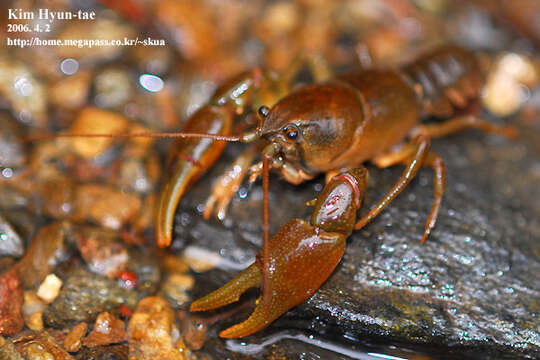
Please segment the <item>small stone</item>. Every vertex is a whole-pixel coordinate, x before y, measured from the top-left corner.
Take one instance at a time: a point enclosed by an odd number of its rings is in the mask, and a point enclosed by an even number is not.
[[[81,185],[77,188],[75,204],[76,210],[75,217],[80,220],[91,220],[96,222],[107,228],[118,230],[138,213],[141,207],[141,199],[136,195],[123,192],[119,189],[111,187],[89,184]]]
[[[15,268],[13,268],[0,275],[0,335],[12,335],[20,331],[24,325],[22,314],[23,295],[22,288],[22,283],[19,275]]]
[[[147,297],[140,301],[135,312],[130,320],[128,328],[130,360],[147,359],[165,359],[178,360],[186,358],[175,347],[179,337],[178,331],[174,324],[174,313],[170,307],[164,299],[157,297]]]
[[[162,286],[162,291],[164,295],[169,299],[174,301],[174,305],[179,306],[184,304],[189,301],[190,297],[187,292],[192,288],[194,284],[194,280],[193,276],[184,274],[171,274],[167,279]]]
[[[185,273],[189,271],[189,265],[179,256],[167,254],[163,259],[161,263],[165,273]]]
[[[105,312],[98,315],[92,331],[83,341],[84,345],[88,347],[93,347],[113,344],[122,342],[127,339],[127,334],[125,328],[125,322],[115,317],[107,312]]]
[[[13,338],[13,341],[18,351],[28,360],[73,360],[73,357],[66,352],[56,341],[54,338],[45,331],[38,332],[34,331],[26,331]]]
[[[40,331],[44,329],[42,313],[41,311],[37,311],[28,317],[25,317],[25,323],[29,329],[36,331]]]
[[[0,360],[24,360],[20,354],[15,347],[12,341],[4,338],[5,337],[0,336]]]
[[[6,256],[19,257],[23,255],[24,249],[22,241],[19,235],[7,221],[7,220],[0,216],[0,256]]]
[[[102,71],[95,76],[94,83],[95,103],[99,106],[105,108],[121,108],[133,95],[132,80],[126,69],[118,68],[110,68]]]
[[[81,255],[88,265],[92,272],[112,278],[125,268],[129,259],[128,252],[125,245],[118,240],[117,233],[111,230],[94,227],[86,227],[80,230],[77,240],[77,245]]]
[[[57,265],[67,257],[67,248],[64,240],[68,227],[67,223],[59,222],[42,227],[38,233],[34,237],[24,256],[16,265],[19,272],[24,283],[25,287],[31,287],[43,280]]]
[[[56,106],[69,109],[78,109],[86,103],[90,87],[91,74],[87,72],[80,72],[72,76],[64,77],[50,88],[51,100]]]
[[[118,134],[124,132],[127,126],[128,120],[124,117],[113,112],[103,110],[96,108],[90,107],[82,110],[68,132],[74,134],[90,134],[94,133],[107,134]],[[112,142],[113,138],[75,138],[70,140],[74,150],[77,154],[85,158],[92,158],[104,152]]]
[[[38,289],[37,296],[46,302],[51,303],[57,297],[59,292],[62,285],[62,280],[54,274],[49,274],[41,284]]]
[[[63,344],[65,349],[69,352],[75,352],[79,351],[82,345],[82,337],[86,335],[88,325],[84,321],[74,326],[71,331],[64,340]]]
[[[0,59],[0,95],[8,101],[13,114],[18,117],[20,121],[41,127],[45,124],[46,119],[47,101],[47,95],[45,86],[33,75],[31,70],[24,64],[20,62],[13,61],[14,57],[1,56]]]

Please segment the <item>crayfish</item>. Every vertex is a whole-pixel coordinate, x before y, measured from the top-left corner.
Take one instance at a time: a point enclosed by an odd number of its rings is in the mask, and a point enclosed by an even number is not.
[[[311,297],[330,275],[343,255],[347,236],[354,230],[360,229],[381,212],[409,183],[423,166],[434,170],[434,200],[420,241],[424,242],[435,225],[445,186],[445,172],[443,159],[429,149],[431,139],[445,136],[467,128],[475,128],[510,138],[517,134],[512,126],[497,126],[472,115],[454,116],[479,95],[484,79],[476,54],[456,46],[446,46],[421,56],[416,61],[397,69],[366,69],[332,78],[323,63],[314,58],[306,59],[315,76],[316,84],[301,86],[287,93],[298,66],[293,66],[287,74],[279,75],[273,72],[254,69],[229,80],[218,89],[208,103],[191,116],[181,133],[158,133],[128,134],[124,136],[178,137],[170,152],[169,161],[170,177],[161,191],[156,222],[156,238],[158,245],[164,247],[170,245],[174,213],[183,194],[220,156],[227,141],[251,143],[214,186],[204,209],[204,216],[209,219],[215,211],[220,219],[224,217],[230,200],[248,173],[251,183],[262,175],[264,195],[263,201],[264,245],[255,262],[223,287],[192,303],[191,311],[215,309],[235,301],[250,287],[261,287],[261,295],[252,314],[247,320],[220,333],[221,337],[243,337],[263,329],[288,310]],[[297,219],[289,221],[270,240],[268,232],[268,173],[270,169],[277,171],[288,183],[299,184],[324,172],[328,183],[314,203],[315,208],[310,223]],[[367,160],[382,168],[400,164],[406,165],[402,175],[385,196],[357,221],[356,217],[367,184],[368,172],[362,165]],[[431,116],[446,118],[443,122],[424,124],[419,121]],[[255,113],[260,119],[259,125],[249,121]],[[261,154],[261,160],[252,165],[257,154]],[[244,130],[239,136],[234,133],[239,128]],[[85,136],[97,137],[106,135],[93,134]],[[76,134],[67,134],[62,136],[83,136]]]

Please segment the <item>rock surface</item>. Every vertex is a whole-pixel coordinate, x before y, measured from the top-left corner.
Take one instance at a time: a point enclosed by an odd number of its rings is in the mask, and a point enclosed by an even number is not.
[[[44,321],[48,326],[59,327],[64,327],[72,324],[76,322],[93,322],[99,314],[105,311],[117,310],[123,304],[134,307],[136,303],[136,293],[122,288],[113,280],[90,272],[86,270],[76,268],[69,273],[66,279],[58,297],[49,306],[44,313]]]
[[[433,346],[463,354],[481,354],[486,358],[526,356],[532,358],[540,356],[540,320],[538,302],[540,295],[540,249],[537,241],[540,235],[540,192],[538,129],[530,124],[520,126],[520,137],[513,142],[490,135],[470,132],[435,141],[433,147],[446,163],[447,188],[435,230],[423,245],[419,240],[433,196],[432,173],[427,169],[375,220],[349,238],[345,256],[332,276],[310,300],[284,315],[269,328],[247,340],[257,343],[280,329],[296,329],[311,333],[331,334],[361,341],[387,339],[428,349]],[[208,194],[210,183],[222,170],[216,169],[203,179],[183,202],[177,216],[175,246],[201,250],[202,257],[211,258],[223,270],[200,276],[195,285],[194,295],[201,295],[209,288],[217,287],[252,261],[260,246],[261,186],[255,185],[244,200],[237,196],[233,201],[229,217],[223,225],[216,221],[204,222],[197,213]],[[272,176],[270,197],[272,232],[292,217],[306,217],[310,210],[303,206],[322,186],[321,178],[296,188]],[[391,187],[402,171],[399,167],[381,170],[369,166],[371,180],[365,199],[363,213]],[[229,324],[218,324],[220,331]]]

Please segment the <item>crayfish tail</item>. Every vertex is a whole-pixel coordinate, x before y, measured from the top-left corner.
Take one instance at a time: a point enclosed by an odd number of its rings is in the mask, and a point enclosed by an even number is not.
[[[250,288],[260,286],[262,282],[262,272],[258,264],[254,263],[235,277],[225,285],[209,294],[193,302],[190,307],[190,311],[203,311],[215,309],[232,303],[238,301],[241,295]]]

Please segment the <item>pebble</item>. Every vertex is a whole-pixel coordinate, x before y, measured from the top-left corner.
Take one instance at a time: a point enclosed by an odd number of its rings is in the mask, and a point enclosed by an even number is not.
[[[72,328],[72,330],[68,334],[64,340],[63,344],[65,349],[69,352],[78,352],[82,345],[82,339],[85,335],[87,331],[88,325],[84,322],[80,322]]]
[[[67,274],[67,276],[58,296],[53,303],[50,304],[44,312],[44,320],[47,325],[59,328],[70,326],[75,322],[93,322],[99,314],[105,311],[115,311],[123,304],[131,307],[135,306],[138,296],[136,292],[127,290],[120,287],[115,280],[95,274],[85,269],[80,268],[76,268]]]
[[[115,317],[111,314],[107,312],[99,314],[94,325],[94,327],[90,334],[83,340],[84,345],[88,347],[93,347],[113,344],[122,342],[127,339],[127,335],[124,321],[121,320]]]
[[[115,134],[124,133],[127,127],[128,121],[126,118],[113,112],[92,107],[88,107],[80,111],[76,119],[68,132],[74,134],[90,134],[94,133],[107,134]],[[72,145],[74,151],[80,156],[84,158],[92,158],[104,152],[115,139],[109,138],[74,138],[69,140]]]
[[[20,121],[36,127],[41,127],[45,126],[47,105],[47,95],[45,86],[35,77],[27,66],[20,62],[14,61],[1,55],[0,60],[0,93],[9,103],[12,112]]]
[[[49,225],[42,227],[33,239],[24,256],[16,265],[23,281],[25,287],[30,287],[40,282],[63,260],[67,259],[67,248],[64,242],[65,236],[68,229],[68,224],[63,222],[56,222]]]
[[[27,360],[73,360],[73,357],[62,348],[50,334],[45,331],[38,332],[36,331],[26,331],[16,336],[13,340],[17,349],[23,356]]]
[[[7,256],[18,257],[22,256],[24,252],[24,248],[23,243],[19,234],[15,231],[11,225],[5,218],[0,215],[0,256]]]
[[[174,312],[164,299],[157,297],[147,297],[140,301],[129,323],[128,328],[130,360],[155,359],[161,359],[180,360],[186,358],[178,348],[176,347],[179,339],[179,334],[174,322]]]
[[[91,74],[88,72],[79,72],[77,74],[63,78],[52,86],[50,90],[51,101],[56,106],[66,109],[73,110],[78,109],[86,104],[90,88]]]
[[[15,268],[12,268],[0,275],[0,335],[12,335],[22,330],[24,324],[22,315],[23,293],[21,280],[19,275]]]
[[[42,331],[44,328],[42,312],[41,311],[37,311],[28,317],[24,317],[25,323],[28,328],[35,331]]]
[[[75,218],[82,221],[87,220],[93,221],[107,228],[118,230],[137,214],[139,213],[142,201],[137,195],[124,192],[113,187],[90,184],[84,184],[77,187],[75,197]]]
[[[122,242],[118,241],[118,237],[116,232],[105,229],[94,227],[85,227],[78,232],[77,241],[77,246],[83,258],[92,272],[112,278],[116,276],[120,271],[124,269],[127,264],[129,259],[126,247]]]
[[[194,280],[193,276],[185,274],[171,274],[166,280],[162,286],[162,291],[165,296],[169,299],[173,301],[175,306],[179,307],[184,304],[188,302],[190,299],[188,292],[194,285]]]
[[[51,303],[58,296],[60,289],[62,285],[62,280],[54,274],[50,274],[46,276],[46,277],[39,287],[37,293],[38,297],[43,300],[47,303]]]
[[[32,330],[40,331],[43,330],[43,322],[42,313],[46,307],[46,305],[36,294],[35,290],[28,290],[24,291],[23,298],[23,304],[22,308],[23,318],[26,326]]]
[[[0,359],[3,360],[24,360],[20,354],[15,347],[12,341],[1,336],[0,337]]]

